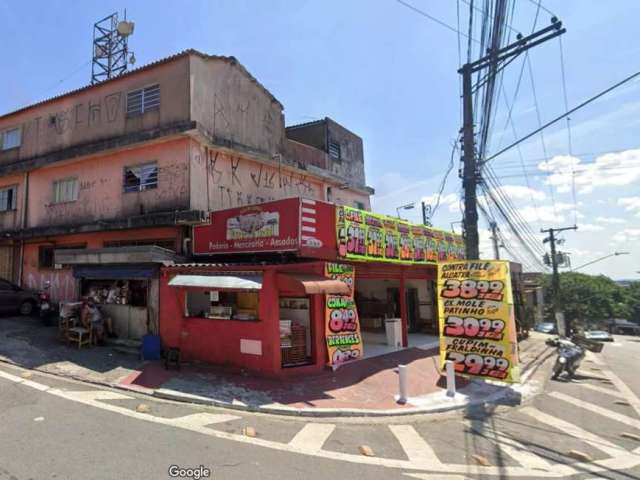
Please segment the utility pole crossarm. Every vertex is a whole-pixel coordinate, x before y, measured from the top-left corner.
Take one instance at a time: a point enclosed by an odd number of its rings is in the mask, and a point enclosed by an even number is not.
[[[462,156],[463,166],[462,177],[464,192],[464,214],[463,218],[466,253],[466,259],[479,259],[478,211],[477,204],[477,188],[480,178],[480,169],[484,161],[479,159],[476,151],[475,140],[473,110],[473,74],[487,68],[486,82],[491,82],[495,80],[497,72],[509,63],[499,65],[504,61],[520,54],[535,46],[566,32],[558,20],[554,17],[550,25],[525,37],[520,36],[516,41],[502,48],[494,48],[489,50],[485,56],[475,61],[463,65],[458,71],[462,76],[463,125],[462,130],[462,139],[463,149]],[[487,132],[485,128],[482,139],[486,138]],[[481,157],[485,154],[480,152]]]

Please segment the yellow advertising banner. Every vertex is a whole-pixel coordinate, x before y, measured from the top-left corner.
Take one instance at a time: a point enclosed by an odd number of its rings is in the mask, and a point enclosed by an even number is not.
[[[477,377],[481,377],[513,383],[519,381],[519,367],[517,343],[509,263],[505,261],[488,261],[477,260],[448,262],[438,264],[438,280],[440,340],[440,359],[442,368],[446,360],[454,361],[456,373]]]
[[[462,236],[412,223],[396,218],[346,206],[338,206],[336,210],[336,224],[338,251],[340,257],[352,260],[420,264],[435,264],[440,261],[464,259],[464,244]]]
[[[363,346],[358,315],[353,293],[355,278],[355,271],[353,266],[336,263],[325,263],[325,277],[340,280],[347,284],[350,289],[350,295],[341,295],[325,294],[325,332],[328,354],[328,363],[333,366],[338,366],[347,362],[361,358],[363,354]]]

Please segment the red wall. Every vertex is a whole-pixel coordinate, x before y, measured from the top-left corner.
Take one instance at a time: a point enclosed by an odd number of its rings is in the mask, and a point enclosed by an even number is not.
[[[182,358],[188,361],[197,360],[213,364],[247,369],[260,372],[268,376],[286,376],[305,373],[323,368],[327,354],[324,344],[324,323],[323,319],[324,303],[321,295],[311,295],[312,347],[313,366],[281,369],[281,361],[279,327],[279,296],[296,295],[301,293],[279,289],[276,275],[278,271],[300,271],[313,272],[322,270],[322,264],[311,264],[264,267],[247,267],[246,270],[263,269],[263,286],[260,292],[259,303],[259,311],[260,321],[255,322],[190,318],[184,317],[184,304],[185,288],[168,286],[170,278],[179,273],[204,274],[213,270],[220,272],[222,269],[202,268],[162,268],[160,287],[160,334],[164,348],[175,347],[180,348]],[[240,339],[262,340],[262,355],[240,353]],[[236,272],[242,268],[232,267]]]

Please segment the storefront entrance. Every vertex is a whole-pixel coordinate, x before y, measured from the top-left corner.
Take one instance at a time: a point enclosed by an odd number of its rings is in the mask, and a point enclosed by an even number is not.
[[[404,309],[406,309],[406,343],[403,339],[403,308],[401,300],[401,283],[400,279],[367,278],[365,271],[363,275],[356,275],[355,296],[359,315],[364,348],[364,357],[368,358],[389,353],[402,348],[411,347],[430,349],[438,345],[438,336],[433,281],[424,279],[405,279],[403,283],[404,291]]]

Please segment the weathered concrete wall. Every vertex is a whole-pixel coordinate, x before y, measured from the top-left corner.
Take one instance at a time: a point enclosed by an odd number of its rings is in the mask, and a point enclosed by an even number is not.
[[[189,139],[184,138],[146,146],[38,170],[31,172],[28,213],[28,227],[35,227],[85,223],[97,220],[105,220],[161,211],[171,211],[189,208]],[[158,187],[146,191],[124,193],[123,188],[123,172],[125,166],[132,166],[156,160],[158,167]],[[53,181],[70,177],[77,177],[79,184],[78,200],[73,202],[53,204]]]
[[[4,230],[11,230],[19,228],[22,226],[23,207],[24,195],[24,177],[21,175],[13,175],[0,178],[0,189],[6,187],[17,186],[17,201],[15,210],[4,211],[0,211],[0,233]]]
[[[328,123],[328,140],[327,145],[332,142],[339,144],[341,148],[341,160],[336,160],[329,156],[330,166],[330,170],[333,174],[345,179],[350,183],[356,186],[363,187],[366,185],[365,177],[363,143],[362,139],[337,123],[330,119],[326,119]]]
[[[370,199],[369,195],[365,195],[348,189],[341,189],[335,186],[331,188],[331,195],[328,195],[328,200],[338,205],[342,205],[360,208],[364,205],[364,209],[369,210],[371,209]]]
[[[280,168],[263,164],[238,155],[232,155],[201,146],[194,142],[191,148],[191,186],[192,190],[191,209],[216,210],[265,202],[284,198],[301,197],[324,200],[325,187],[322,182],[310,176],[283,166]]]
[[[324,152],[327,152],[327,126],[325,121],[321,121],[317,122],[311,122],[304,124],[288,127],[286,130],[286,136],[290,139],[313,147]]]
[[[16,127],[22,127],[22,144],[20,148],[0,153],[0,164],[7,163],[40,155],[57,150],[98,140],[127,134],[135,131],[149,129],[189,120],[189,57],[183,57],[174,61],[156,66],[135,75],[127,75],[69,96],[21,111],[0,117],[0,130]],[[160,85],[160,109],[130,118],[126,117],[126,104],[127,92],[157,83]]]
[[[191,94],[191,119],[201,123],[212,136],[222,138],[268,154],[274,154],[282,151],[282,145],[284,138],[284,122],[281,104],[244,72],[242,67],[228,61],[217,59],[206,59],[196,56],[190,56]]]

